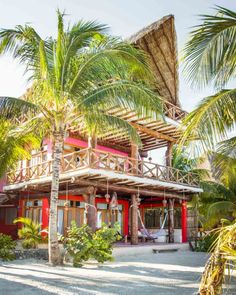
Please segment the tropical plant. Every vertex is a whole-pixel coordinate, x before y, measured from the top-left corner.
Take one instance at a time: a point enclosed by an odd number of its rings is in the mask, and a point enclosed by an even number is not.
[[[70,128],[76,127],[81,133],[86,131],[89,137],[99,136],[107,130],[119,129],[130,137],[136,143],[140,142],[136,131],[128,122],[108,113],[107,110],[119,106],[131,110],[135,110],[138,116],[145,115],[158,117],[162,108],[160,101],[155,93],[151,91],[149,83],[151,76],[144,53],[118,38],[112,38],[105,34],[107,27],[94,22],[80,21],[66,29],[64,27],[64,15],[58,11],[58,30],[56,39],[50,37],[43,40],[31,25],[18,26],[14,29],[0,29],[0,54],[10,53],[26,66],[26,72],[30,74],[32,85],[30,89],[22,99],[6,97],[0,99],[0,115],[18,114],[22,110],[23,114],[21,128],[26,128],[34,130],[40,126],[45,135],[52,137],[53,145],[52,178],[49,221],[49,262],[55,265],[61,263],[57,233],[57,208],[60,172],[60,168],[64,139]]]
[[[227,219],[232,222],[236,217],[236,181],[235,183],[236,175],[236,161],[234,158],[223,156],[225,155],[216,154],[214,160],[212,160],[212,172],[215,180],[210,181],[206,181],[202,183],[202,185],[204,192],[200,194],[200,200],[201,204],[199,207],[200,213],[204,216],[203,223],[205,228],[211,228],[220,224],[221,219]],[[220,162],[220,165],[216,164]]]
[[[14,250],[16,246],[16,242],[12,240],[11,236],[0,233],[0,259],[5,260],[13,260],[15,257]]]
[[[212,83],[216,86],[218,93],[205,98],[201,101],[197,108],[187,116],[184,122],[185,127],[184,131],[183,142],[189,139],[194,139],[192,146],[200,146],[195,143],[200,140],[201,146],[206,150],[212,150],[218,142],[222,141],[220,150],[229,155],[232,153],[232,147],[236,148],[236,137],[234,136],[228,139],[230,132],[235,131],[236,113],[236,89],[226,89],[225,86],[230,80],[235,78],[236,68],[236,63],[235,59],[236,53],[236,13],[228,9],[216,6],[216,16],[208,15],[202,15],[202,24],[198,25],[191,33],[190,39],[187,43],[184,51],[185,69],[188,79],[194,86],[203,87]],[[231,144],[229,146],[229,139]]]
[[[32,219],[25,217],[19,217],[14,220],[14,224],[17,223],[21,223],[23,227],[18,230],[18,235],[20,239],[23,239],[22,246],[27,249],[30,248],[37,248],[37,245],[42,241],[41,228],[41,224],[38,223],[33,221]]]
[[[225,272],[227,268],[229,269],[228,273],[230,276],[230,269],[235,268],[236,264],[236,223],[223,227],[214,231],[217,235],[218,233],[218,237],[212,246],[212,253],[208,261],[205,266],[200,285],[199,292],[200,295],[221,295],[223,290],[223,284],[226,280],[225,279]]]
[[[33,134],[29,132],[24,131],[24,132],[20,131],[18,127],[14,123],[7,120],[0,119],[0,178],[3,176],[7,169],[15,168],[19,160],[30,157],[30,153],[31,149],[38,147],[40,143],[39,139]]]
[[[87,261],[92,258],[96,260],[100,263],[104,263],[106,261],[112,261],[112,255],[113,243],[119,239],[119,235],[117,234],[119,231],[119,225],[115,224],[113,228],[109,228],[106,224],[103,224],[101,228],[94,233],[88,225],[83,225],[82,227],[78,227],[75,221],[71,221],[71,227],[68,229],[66,237],[62,237],[62,241],[66,250],[66,255],[69,254],[73,259],[73,265],[76,267],[81,267],[85,261]]]

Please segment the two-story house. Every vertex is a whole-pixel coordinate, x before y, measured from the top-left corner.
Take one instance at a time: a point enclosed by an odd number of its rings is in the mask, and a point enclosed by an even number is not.
[[[131,240],[134,245],[138,242],[138,230],[144,227],[151,232],[157,231],[162,227],[167,229],[170,242],[187,242],[187,203],[192,194],[201,192],[196,175],[179,170],[171,167],[171,151],[181,135],[179,128],[182,119],[187,113],[180,108],[178,93],[178,75],[176,37],[173,16],[167,16],[130,37],[130,42],[145,51],[150,59],[150,65],[156,79],[156,90],[163,98],[165,110],[165,120],[155,120],[150,117],[137,117],[135,111],[128,111],[120,107],[108,110],[109,113],[120,117],[126,120],[136,128],[140,136],[142,143],[141,149],[131,143],[129,138],[119,130],[104,133],[103,136],[91,142],[87,137],[82,125],[70,131],[65,141],[64,152],[61,162],[60,188],[58,208],[58,232],[63,234],[73,219],[79,225],[87,223],[93,228],[99,228],[103,222],[111,224],[119,221],[122,235],[131,235]],[[49,139],[45,139],[39,151],[32,151],[32,156],[30,160],[21,161],[15,171],[10,171],[0,186],[0,231],[16,236],[16,226],[11,223],[16,216],[26,216],[41,223],[43,228],[48,228],[49,207],[52,167],[52,144]],[[166,166],[155,163],[148,157],[149,151],[166,148]]]

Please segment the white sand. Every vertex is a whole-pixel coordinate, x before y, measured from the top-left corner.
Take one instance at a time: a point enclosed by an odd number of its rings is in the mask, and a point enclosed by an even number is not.
[[[190,295],[197,291],[199,281],[204,264],[207,258],[205,254],[188,252],[154,254],[146,254],[142,256],[137,256],[121,257],[114,262],[99,266],[95,263],[88,264],[82,268],[62,267],[51,267],[41,261],[28,260],[16,261],[9,263],[0,263],[0,295],[20,295],[43,294],[41,295],[58,294],[68,295],[75,294],[141,294]],[[233,292],[228,294],[236,294],[236,287]]]

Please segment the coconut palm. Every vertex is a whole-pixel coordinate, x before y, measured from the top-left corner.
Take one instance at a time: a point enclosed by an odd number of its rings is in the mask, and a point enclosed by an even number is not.
[[[216,143],[228,138],[230,132],[235,131],[236,113],[236,89],[229,89],[225,88],[228,82],[235,78],[236,70],[236,62],[235,58],[236,54],[236,13],[228,9],[217,6],[216,9],[217,14],[215,16],[211,15],[202,15],[202,23],[194,28],[184,50],[185,64],[185,71],[189,80],[193,86],[204,87],[210,84],[214,84],[218,92],[210,96],[203,99],[199,104],[195,110],[188,115],[185,121],[186,128],[184,132],[184,140],[191,138],[196,140],[200,139],[203,146],[206,150],[212,149]],[[221,147],[226,153],[230,154],[232,150],[228,146],[226,141]],[[232,146],[236,147],[236,137],[233,136],[230,140]]]
[[[80,21],[66,29],[64,27],[64,15],[58,11],[58,30],[56,39],[51,37],[44,39],[29,25],[18,26],[14,29],[1,29],[0,34],[0,54],[9,52],[23,64],[24,64],[32,82],[32,86],[23,99],[16,99],[5,97],[0,100],[0,114],[8,115],[13,111],[17,113],[23,106],[24,113],[22,126],[33,129],[38,126],[45,130],[44,135],[51,136],[53,143],[53,150],[52,177],[49,222],[49,261],[55,265],[60,263],[60,257],[57,233],[57,208],[61,157],[62,157],[64,138],[69,129],[75,127],[80,130],[86,130],[89,136],[99,136],[107,130],[118,128],[133,140],[139,143],[138,136],[134,128],[127,122],[107,112],[107,110],[118,106],[137,111],[137,115],[158,116],[162,108],[159,100],[155,93],[151,91],[149,83],[151,76],[144,53],[117,38],[113,38],[106,35],[107,27],[94,22]]]

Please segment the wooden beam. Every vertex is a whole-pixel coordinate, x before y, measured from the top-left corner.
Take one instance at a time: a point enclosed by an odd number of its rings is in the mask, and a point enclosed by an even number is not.
[[[141,188],[141,186],[138,190],[138,185],[134,187],[127,187],[122,185],[114,184],[109,183],[109,190],[119,192],[131,194],[133,193],[136,194],[140,193],[141,196],[152,196],[163,197],[164,195],[164,189],[163,191],[159,189],[160,190],[150,189],[146,188],[146,189]],[[93,186],[97,188],[98,189],[106,191],[107,189],[107,183],[97,181],[93,181],[85,180],[78,179],[78,181],[75,185],[81,185],[85,186],[85,185],[89,186]],[[183,193],[182,192],[176,193],[170,193],[165,191],[165,197],[168,198],[177,198],[182,199],[183,195]]]
[[[139,131],[140,131],[152,136],[153,137],[157,139],[163,139],[167,141],[174,142],[177,140],[172,137],[168,135],[162,133],[158,131],[155,131],[144,126],[140,125],[136,123],[130,123],[133,127]]]

